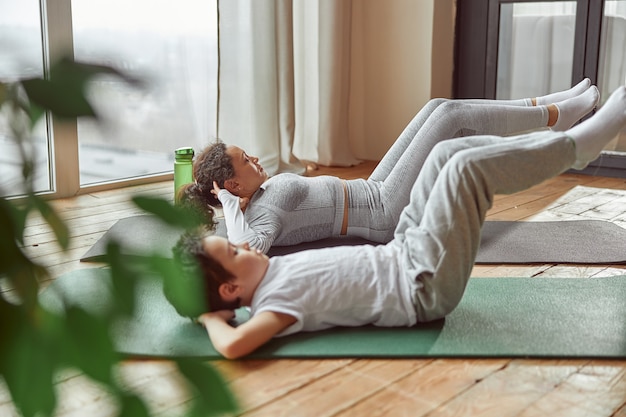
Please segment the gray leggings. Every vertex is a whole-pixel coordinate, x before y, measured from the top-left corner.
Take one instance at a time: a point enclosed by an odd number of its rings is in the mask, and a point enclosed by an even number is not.
[[[384,243],[391,240],[402,209],[408,204],[410,191],[422,168],[427,157],[435,145],[445,140],[472,135],[493,135],[504,136],[544,128],[548,121],[548,112],[545,106],[531,106],[527,99],[513,100],[459,100],[433,99],[426,104],[407,126],[367,180],[354,180],[348,182],[349,198],[348,204],[349,210],[348,235],[357,236]]]
[[[470,137],[441,143],[433,149],[410,193],[410,203],[404,208],[395,232],[394,244],[402,245],[402,263],[414,289],[414,299],[418,320],[427,321],[443,317],[455,308],[463,294],[472,270],[480,241],[481,230],[487,210],[491,207],[494,194],[508,194],[523,190],[561,173],[570,168],[576,159],[574,141],[562,132],[545,131],[525,134],[509,138],[482,136]]]

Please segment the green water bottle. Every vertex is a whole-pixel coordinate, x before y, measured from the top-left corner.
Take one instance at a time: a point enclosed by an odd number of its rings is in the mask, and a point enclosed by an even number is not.
[[[193,182],[193,169],[192,162],[194,155],[194,151],[192,147],[182,147],[175,150],[174,174],[175,202],[178,202],[178,193],[181,186]]]

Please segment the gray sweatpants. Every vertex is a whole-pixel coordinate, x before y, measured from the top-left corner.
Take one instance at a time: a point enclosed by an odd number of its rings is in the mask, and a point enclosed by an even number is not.
[[[547,125],[548,113],[545,106],[534,107],[529,105],[527,100],[459,100],[433,99],[427,103],[406,127],[367,180],[348,180],[349,197],[349,214],[348,235],[363,237],[374,241],[386,243],[393,239],[393,232],[402,210],[409,202],[410,191],[422,168],[428,155],[436,144],[449,139],[474,135],[491,135],[506,136],[543,128]]]
[[[491,207],[494,194],[507,194],[523,190],[561,173],[570,168],[575,161],[575,145],[572,139],[560,132],[542,131],[506,138],[487,136],[477,136],[442,142],[434,147],[410,193],[410,202],[402,211],[392,244],[402,245],[402,263],[414,289],[414,299],[418,320],[429,321],[443,317],[455,308],[463,295],[472,270],[480,241],[481,230],[487,210]]]

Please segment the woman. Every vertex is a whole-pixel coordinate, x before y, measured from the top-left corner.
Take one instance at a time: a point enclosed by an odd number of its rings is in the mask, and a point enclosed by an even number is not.
[[[599,97],[598,89],[587,79],[568,90],[533,99],[507,100],[431,100],[411,121],[368,179],[344,180],[331,176],[305,177],[293,174],[279,174],[270,178],[258,163],[258,158],[249,156],[242,149],[218,142],[205,149],[194,161],[194,183],[181,190],[181,201],[201,201],[212,206],[222,205],[229,240],[236,244],[247,242],[252,247],[267,253],[271,246],[286,246],[342,235],[356,236],[376,242],[385,243],[391,241],[402,210],[408,203],[410,191],[428,154],[437,143],[448,139],[479,134],[504,136],[529,130],[549,127],[556,132],[566,130],[595,107]]]

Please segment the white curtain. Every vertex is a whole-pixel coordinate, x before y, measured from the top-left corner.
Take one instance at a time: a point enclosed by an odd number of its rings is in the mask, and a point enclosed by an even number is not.
[[[327,165],[351,165],[357,163],[348,146],[348,119],[350,55],[351,0],[220,0],[218,4],[219,22],[219,80],[218,137],[226,143],[240,146],[250,154],[259,157],[263,165],[270,174],[278,172],[304,172],[301,158]]]

